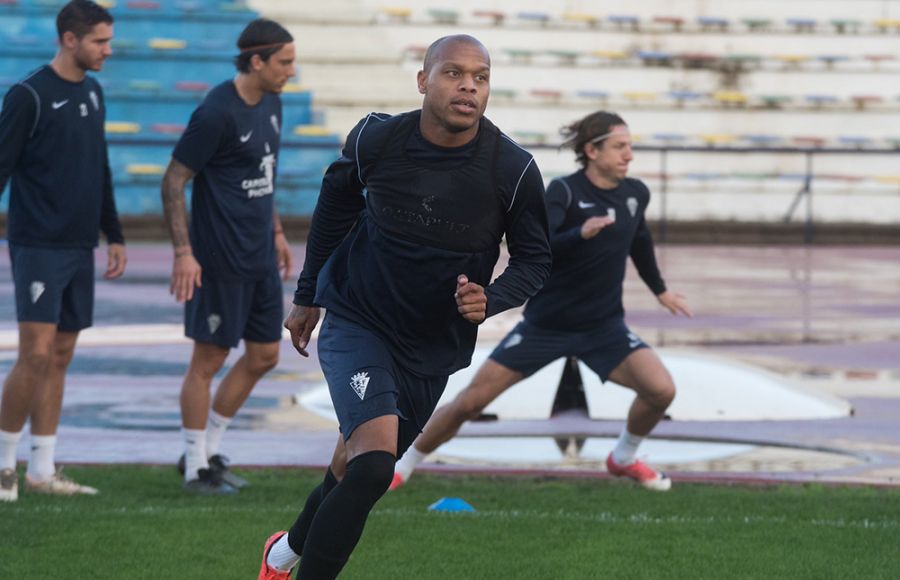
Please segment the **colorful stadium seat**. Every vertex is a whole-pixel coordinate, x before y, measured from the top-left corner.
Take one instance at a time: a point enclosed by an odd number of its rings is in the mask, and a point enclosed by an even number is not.
[[[772,25],[772,20],[763,18],[746,18],[742,19],[742,23],[747,27],[747,29],[753,32],[758,32],[768,30]]]
[[[715,91],[712,96],[714,101],[725,106],[736,106],[741,107],[747,104],[747,97],[743,92],[737,91],[723,91]]]
[[[201,81],[179,81],[174,84],[174,88],[178,91],[189,92],[205,92],[209,90],[211,84]]]
[[[597,27],[600,23],[599,17],[591,14],[583,13],[565,12],[562,16],[563,20],[575,23],[582,23],[592,28]]]
[[[147,43],[148,47],[154,50],[184,50],[187,46],[187,41],[182,39],[172,38],[150,38]]]
[[[477,10],[473,12],[473,16],[477,18],[487,18],[492,21],[493,25],[498,26],[504,23],[506,18],[506,14],[502,12],[489,10]]]
[[[677,16],[657,16],[652,19],[653,23],[664,25],[671,28],[675,31],[681,31],[684,24],[684,18]]]
[[[129,175],[140,176],[156,176],[163,175],[165,171],[164,166],[157,164],[146,163],[142,164],[136,163],[126,165],[126,171]]]
[[[546,26],[550,22],[551,18],[549,14],[541,12],[528,11],[526,12],[520,12],[516,15],[518,19],[525,21],[536,23],[542,26]]]
[[[730,22],[727,18],[717,17],[711,17],[701,16],[697,18],[697,22],[702,31],[716,30],[720,32],[724,32],[728,29]]]
[[[456,10],[442,9],[430,9],[428,13],[436,24],[457,25],[459,18],[459,14]]]
[[[806,18],[790,18],[786,20],[787,25],[794,28],[795,32],[814,32],[817,24],[816,19]]]
[[[848,33],[857,33],[862,23],[861,21],[852,19],[832,19],[830,22],[837,33],[841,34]]]
[[[139,133],[141,129],[139,123],[130,122],[108,121],[105,124],[105,130],[107,133],[118,134],[135,134]]]
[[[638,31],[640,28],[640,21],[639,17],[632,15],[610,15],[607,19],[619,29],[629,28],[634,31]]]

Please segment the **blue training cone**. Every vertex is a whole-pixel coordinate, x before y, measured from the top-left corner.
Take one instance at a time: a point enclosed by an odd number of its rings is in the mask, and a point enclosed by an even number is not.
[[[428,511],[451,512],[475,512],[476,510],[469,504],[461,498],[449,498],[445,497],[440,499],[428,507]]]

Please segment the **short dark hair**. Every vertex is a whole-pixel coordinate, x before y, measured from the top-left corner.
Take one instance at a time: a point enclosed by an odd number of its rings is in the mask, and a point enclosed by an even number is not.
[[[79,39],[90,33],[97,24],[103,23],[112,24],[114,20],[112,16],[105,8],[90,0],[70,0],[60,11],[57,16],[56,21],[58,36],[61,41],[65,32],[70,31]]]
[[[490,60],[489,54],[485,46],[475,37],[465,34],[457,34],[442,37],[434,41],[428,48],[424,57],[423,67],[423,71],[427,74],[435,63],[443,47],[449,44],[469,44],[481,48],[488,57],[489,64]]]
[[[250,22],[242,32],[237,42],[239,53],[235,60],[235,65],[239,72],[246,73],[250,71],[250,61],[254,55],[258,54],[263,61],[267,61],[271,56],[281,50],[285,44],[293,42],[293,37],[284,27],[275,21],[263,18],[259,18]]]
[[[588,161],[584,149],[585,145],[592,142],[596,139],[609,133],[614,126],[628,124],[616,113],[604,111],[597,111],[571,124],[560,128],[560,134],[565,138],[562,147],[568,146],[572,148],[576,155],[576,160],[585,168]]]

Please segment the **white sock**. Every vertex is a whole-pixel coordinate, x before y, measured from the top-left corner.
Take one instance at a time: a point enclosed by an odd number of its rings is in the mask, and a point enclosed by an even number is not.
[[[617,465],[628,465],[634,462],[637,450],[640,445],[643,441],[644,437],[631,434],[624,428],[612,453],[613,459]]]
[[[268,566],[277,570],[285,572],[289,571],[299,562],[300,558],[290,547],[288,540],[288,535],[286,532],[281,538],[272,545],[268,554],[266,562]]]
[[[206,451],[208,458],[218,454],[221,441],[224,434],[233,419],[219,414],[211,409],[208,419],[206,434]]]
[[[36,481],[45,481],[51,479],[56,471],[54,460],[57,435],[39,436],[41,435],[31,435],[31,454],[27,469],[27,476]]]
[[[16,452],[22,433],[21,431],[16,433],[4,431],[0,430],[0,469],[15,469],[16,465]]]
[[[198,478],[198,473],[199,469],[208,469],[209,466],[206,451],[206,434],[205,430],[197,430],[182,428],[182,432],[185,445],[185,481],[189,481]]]
[[[395,465],[395,473],[400,474],[404,482],[408,481],[416,467],[427,457],[428,453],[419,451],[413,443],[409,448]]]

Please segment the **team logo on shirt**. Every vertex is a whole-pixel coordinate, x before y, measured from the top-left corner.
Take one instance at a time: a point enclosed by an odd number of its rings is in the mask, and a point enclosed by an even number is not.
[[[46,287],[44,282],[40,281],[33,281],[30,286],[30,293],[32,304],[35,304],[44,292]]]
[[[367,372],[363,371],[355,374],[351,377],[350,384],[351,387],[360,399],[363,401],[370,378]]]
[[[89,92],[89,97],[95,111],[99,111],[99,99],[97,94],[93,90]]]
[[[578,207],[582,209],[586,209],[594,207],[597,204],[579,200],[578,203]]]
[[[270,116],[270,121],[274,130],[276,134],[280,134],[280,128],[277,116],[273,114],[273,115]]]
[[[212,313],[207,319],[209,329],[211,334],[215,334],[215,333],[220,326],[222,321],[221,316],[218,314]]]
[[[434,211],[430,204],[436,201],[437,197],[432,195],[427,197],[422,200],[421,204],[424,209],[429,212]]]
[[[632,217],[635,217],[638,207],[638,200],[634,197],[628,197],[626,203],[628,209]]]
[[[263,177],[244,180],[241,185],[243,189],[247,192],[248,198],[255,198],[273,194],[274,188],[274,167],[276,162],[275,155],[271,151],[270,145],[266,141],[265,146],[266,154],[261,159],[259,170],[263,173]]]
[[[79,109],[81,118],[82,117],[87,117],[88,115],[88,108],[86,104],[84,103],[79,103]]]

